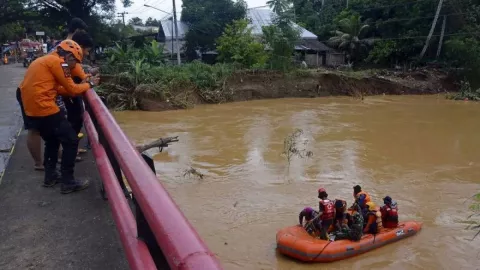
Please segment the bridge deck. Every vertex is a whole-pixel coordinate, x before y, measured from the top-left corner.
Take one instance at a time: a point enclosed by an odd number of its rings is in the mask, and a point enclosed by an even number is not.
[[[59,184],[54,188],[45,188],[41,186],[44,173],[33,171],[33,164],[26,147],[26,132],[22,132],[17,141],[15,149],[8,164],[0,186],[0,269],[4,270],[13,269],[115,269],[129,269],[112,218],[108,203],[100,197],[100,180],[91,153],[85,154],[83,162],[77,163],[76,174],[77,178],[87,178],[91,180],[91,185],[87,190],[77,193],[63,195],[59,193]]]

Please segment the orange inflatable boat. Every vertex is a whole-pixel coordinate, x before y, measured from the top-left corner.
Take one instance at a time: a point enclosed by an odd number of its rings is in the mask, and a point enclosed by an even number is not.
[[[277,250],[282,254],[307,262],[331,262],[341,260],[362,254],[372,250],[397,241],[412,236],[422,229],[422,223],[413,221],[401,222],[397,228],[391,229],[384,228],[375,236],[370,234],[364,235],[360,241],[356,242],[348,240],[340,240],[332,242],[315,238],[309,235],[303,227],[297,225],[284,228],[278,231],[276,236],[277,244]]]

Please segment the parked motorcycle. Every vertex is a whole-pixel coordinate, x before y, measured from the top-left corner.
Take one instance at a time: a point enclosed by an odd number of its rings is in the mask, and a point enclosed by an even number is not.
[[[26,58],[24,58],[23,66],[26,67],[27,67],[38,57],[33,53],[35,52],[27,52],[27,54]]]

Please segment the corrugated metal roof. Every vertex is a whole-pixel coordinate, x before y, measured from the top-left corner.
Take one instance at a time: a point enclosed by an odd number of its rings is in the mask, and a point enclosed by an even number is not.
[[[252,27],[252,34],[259,36],[263,34],[262,29],[263,26],[268,26],[272,24],[272,20],[277,15],[269,9],[254,8],[247,10],[247,16],[250,20],[249,26]],[[173,26],[173,20],[162,20],[161,24],[166,40],[170,40],[174,38],[172,24]],[[316,35],[294,23],[294,26],[300,29],[301,33],[300,32],[301,39],[317,39]],[[178,21],[179,36],[180,40],[184,38],[186,33],[188,30],[188,26],[184,22]]]
[[[252,27],[252,33],[255,35],[263,35],[262,28],[264,26],[268,26],[272,24],[272,20],[275,18],[276,14],[269,9],[254,8],[247,10],[247,16],[250,20],[250,27]],[[293,26],[301,30],[300,35],[301,39],[317,39],[317,36],[311,32],[305,29],[294,23],[293,22]]]
[[[162,20],[161,23],[162,28],[165,35],[166,40],[171,40],[175,38],[174,31],[174,27],[173,20]],[[184,23],[180,21],[179,20],[177,24],[179,35],[179,39],[184,39],[185,35],[188,30],[188,26]]]

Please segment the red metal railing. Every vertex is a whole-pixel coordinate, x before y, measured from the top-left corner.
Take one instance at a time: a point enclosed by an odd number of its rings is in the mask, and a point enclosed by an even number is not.
[[[135,200],[142,212],[155,239],[171,269],[207,269],[211,270],[222,269],[218,261],[199,236],[158,180],[155,175],[118,125],[106,107],[98,96],[93,90],[89,90],[84,98],[88,109],[84,116],[85,126],[95,157],[97,164],[109,201],[127,258],[132,269],[156,269],[150,253],[142,241],[138,239],[135,221],[131,210],[118,182],[118,177],[114,172],[104,146],[99,141],[97,131],[102,134],[113,154],[128,182]]]

